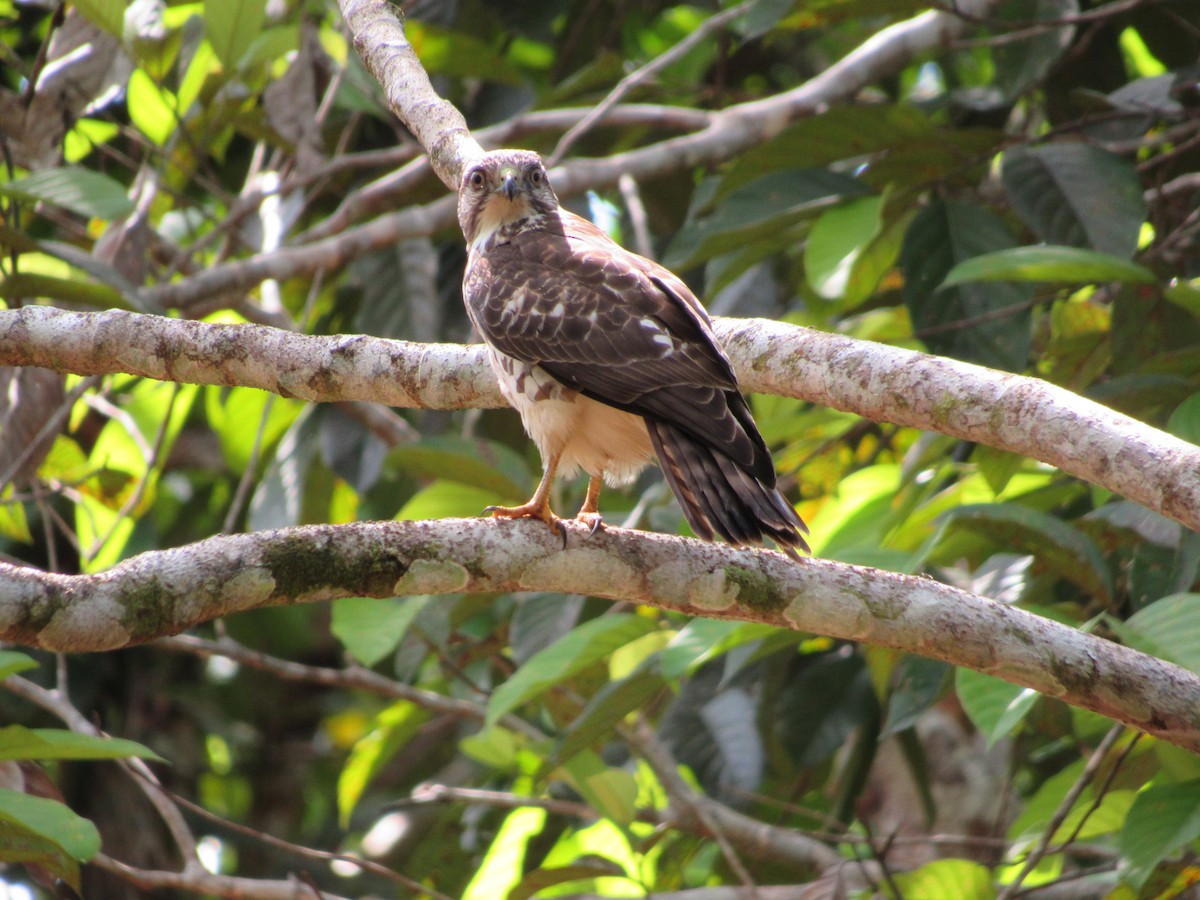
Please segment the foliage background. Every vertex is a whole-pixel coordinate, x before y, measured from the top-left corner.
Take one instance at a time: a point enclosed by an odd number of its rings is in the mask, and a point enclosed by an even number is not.
[[[73,882],[72,859],[96,859],[79,876],[89,896],[140,896],[153,884],[187,893],[277,889],[291,874],[331,895],[395,894],[397,873],[448,897],[592,892],[604,896],[838,878],[827,850],[865,863],[853,876],[896,896],[992,896],[1039,884],[1088,896],[1168,893],[1194,879],[1196,758],[992,678],[911,656],[753,625],[694,619],[590,599],[536,594],[355,600],[250,612],[142,649],[38,662],[2,701],[8,723],[56,727],[76,713],[170,761],[154,771],[185,806],[182,829],[166,827],[128,767],[66,761],[21,735],[11,757],[42,759],[73,812],[96,823],[104,845],[43,846],[26,858]],[[1200,111],[1200,11],[1190,2],[997,2],[947,47],[909,57],[861,91],[728,160],[664,166],[659,176],[563,197],[630,245],[680,271],[717,315],[762,316],[1042,377],[1191,441],[1200,436]],[[377,248],[354,237],[357,223],[445,195],[348,42],[339,10],[325,4],[90,2],[65,7],[1,3],[4,301],[146,312],[421,341],[469,341],[458,285],[465,253],[452,220]],[[137,552],[291,524],[467,515],[528,496],[539,472],[535,452],[508,411],[395,411],[365,404],[314,406],[253,390],[4,370],[2,550],[8,559],[60,572],[100,571]],[[776,397],[756,396],[753,409],[822,557],[929,576],[1122,640],[1197,670],[1197,536],[1160,516],[1029,458]],[[477,130],[504,124],[504,140],[557,156],[606,158],[697,126],[693,115],[793,89],[927,4],[897,0],[757,0],[706,33],[717,6],[600,0],[517,4],[417,3],[407,9],[407,34],[435,84]],[[169,293],[205,272],[329,235],[345,235],[337,265],[276,275],[251,292]],[[654,471],[628,492],[606,494],[607,521],[676,533],[686,526]],[[758,860],[732,824],[714,828],[688,783],[729,809],[814,841]],[[592,107],[639,67],[662,58],[655,72],[634,79],[611,119],[561,146],[564,124],[538,112]],[[241,881],[145,880],[186,860],[195,838],[199,860]],[[366,872],[301,855],[303,846],[365,855],[383,868]],[[4,806],[10,843],[56,831]],[[583,484],[567,484],[556,505],[579,503]],[[37,770],[25,762],[17,786],[32,794]],[[673,757],[690,781],[672,785]]]

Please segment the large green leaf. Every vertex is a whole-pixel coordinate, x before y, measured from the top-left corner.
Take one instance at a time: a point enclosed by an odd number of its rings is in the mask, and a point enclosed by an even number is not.
[[[1079,248],[1063,246],[1027,246],[988,253],[960,262],[947,274],[942,288],[969,282],[987,281],[1095,283],[1102,282],[1153,283],[1156,279],[1149,269],[1120,257]]]
[[[655,695],[666,689],[666,682],[662,675],[648,667],[643,667],[623,679],[609,682],[591,698],[585,708],[562,734],[557,745],[545,762],[545,766],[553,767],[610,736],[616,724],[632,711],[644,708]]]
[[[1098,600],[1109,600],[1112,596],[1112,575],[1102,553],[1093,541],[1081,531],[1061,519],[1047,513],[1014,503],[1001,504],[974,504],[958,507],[949,514],[954,527],[966,528],[1004,548],[1008,552],[1023,552],[1033,555],[1041,566],[1074,583]]]
[[[483,489],[512,500],[524,500],[532,491],[528,467],[522,458],[510,448],[493,441],[442,436],[424,438],[417,442],[393,448],[388,454],[384,465],[397,468],[411,476],[422,478],[439,478]]]
[[[163,761],[162,757],[140,744],[133,741],[117,738],[98,737],[57,729],[29,729],[17,724],[0,728],[0,760],[101,760],[134,757]]]
[[[719,255],[757,248],[779,251],[799,242],[798,225],[819,215],[820,211],[840,197],[862,195],[868,188],[851,177],[821,169],[808,168],[777,172],[754,180],[726,194],[718,193],[719,182],[712,178],[698,188],[687,220],[674,237],[664,257],[664,263],[673,269],[686,269]]]
[[[1125,642],[1154,655],[1167,659],[1194,672],[1200,673],[1200,593],[1179,593],[1159,599],[1140,610],[1120,625],[1120,633]]]
[[[338,779],[337,798],[340,822],[345,826],[368,785],[379,772],[413,737],[430,716],[428,711],[408,701],[398,701],[378,714],[370,731],[354,745]]]
[[[1085,143],[1055,143],[1032,148],[1016,147],[1005,154],[1001,175],[1003,184],[1017,212],[1042,240],[1048,243],[1085,247],[1126,259],[1133,255],[1147,210],[1139,177],[1132,161]]]
[[[208,38],[219,59],[228,71],[235,70],[246,52],[262,30],[266,15],[266,0],[204,0],[204,17]]]
[[[986,737],[989,745],[1013,731],[1025,718],[1041,695],[1035,691],[1014,685],[995,677],[969,669],[958,668],[955,683],[957,696],[972,722]]]
[[[355,658],[365,666],[373,666],[394,650],[407,631],[412,622],[428,600],[428,596],[423,595],[390,600],[358,597],[333,600],[330,627],[332,632]]]
[[[24,653],[8,650],[0,650],[0,681],[10,675],[38,667],[38,663]]]
[[[940,661],[918,656],[906,656],[897,667],[895,685],[888,698],[887,715],[880,737],[885,737],[913,726],[919,716],[933,705],[943,693],[952,667]]]
[[[596,753],[587,751],[573,755],[559,771],[586,802],[602,816],[623,827],[632,821],[636,811],[637,784],[632,774],[624,770],[607,766]]]
[[[1200,837],[1200,779],[1183,783],[1158,783],[1141,792],[1133,802],[1118,840],[1118,845],[1122,853],[1134,867],[1149,869],[1175,851]]]
[[[656,626],[650,619],[629,614],[621,614],[593,619],[577,627],[555,643],[534,655],[507,680],[494,691],[487,707],[487,723],[491,724],[507,713],[605,657],[614,650],[654,630]]]
[[[509,889],[520,883],[525,867],[525,856],[528,844],[541,833],[546,823],[547,811],[541,808],[523,807],[508,814],[479,863],[472,878],[462,895],[462,900],[491,900],[507,896]]]
[[[912,317],[914,330],[930,351],[1009,371],[1025,370],[1031,346],[1031,288],[1027,285],[1004,283],[969,283],[938,290],[951,270],[964,261],[987,253],[1012,248],[1013,240],[1004,224],[981,206],[957,200],[934,201],[919,213],[909,227],[899,259],[906,278],[902,294]]]
[[[133,206],[122,184],[102,173],[77,167],[59,167],[35,172],[14,181],[0,182],[0,194],[28,201],[42,201],[90,218],[112,220],[131,213]]]
[[[990,871],[979,863],[961,859],[944,859],[928,863],[910,872],[895,873],[890,880],[902,898],[919,897],[923,900],[991,900],[997,895]],[[896,897],[889,887],[885,896]]]
[[[71,859],[81,862],[89,860],[99,851],[101,843],[100,835],[92,822],[77,815],[61,802],[16,791],[0,788],[0,822],[15,824],[52,842],[62,849]]]

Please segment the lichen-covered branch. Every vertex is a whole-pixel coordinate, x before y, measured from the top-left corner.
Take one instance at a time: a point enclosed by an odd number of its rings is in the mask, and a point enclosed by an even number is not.
[[[1040,617],[927,579],[821,560],[791,561],[776,552],[740,550],[678,537],[610,528],[590,537],[585,528],[570,526],[567,549],[538,521],[447,520],[304,527],[213,538],[184,547],[141,554],[101,574],[66,576],[0,563],[0,641],[64,651],[107,651],[179,632],[216,617],[258,607],[323,601],[339,597],[476,592],[549,591],[622,599],[694,615],[745,620],[904,650],[985,672],[1110,717],[1190,750],[1200,752],[1200,676],[1174,665]]]
[[[678,114],[696,122],[696,131],[610,156],[570,160],[553,171],[553,182],[559,195],[568,198],[586,190],[615,186],[623,173],[643,181],[689,167],[720,163],[773,136],[794,121],[854,95],[868,85],[894,74],[922,53],[933,51],[960,35],[971,19],[985,17],[1001,0],[959,0],[963,15],[929,11],[883,29],[816,77],[784,93],[705,114],[702,128],[696,110],[680,110]],[[304,278],[342,265],[389,242],[431,234],[454,223],[454,202],[437,201],[423,206],[411,206],[331,235],[326,229],[313,229],[320,239],[214,266],[179,280],[146,288],[142,293],[144,301],[162,309],[185,308],[250,290],[266,279]],[[454,191],[465,162],[483,150],[467,130],[461,114],[434,91],[391,5],[383,0],[341,0],[341,6],[361,58],[380,82],[393,109],[428,152],[433,171]],[[363,209],[376,209],[389,198],[376,195]],[[389,197],[396,207],[405,201],[398,190]]]
[[[1038,459],[1142,504],[1190,528],[1200,530],[1200,448],[1047,382],[934,356],[764,320],[717,319],[716,326],[745,390],[797,398],[882,421],[944,433]],[[121,312],[77,313],[45,307],[0,312],[0,365],[41,366],[75,374],[132,373],[163,380],[254,387],[310,401],[368,400],[408,408],[494,407],[504,405],[480,347],[399,342],[359,335],[307,336],[259,325],[218,325]]]

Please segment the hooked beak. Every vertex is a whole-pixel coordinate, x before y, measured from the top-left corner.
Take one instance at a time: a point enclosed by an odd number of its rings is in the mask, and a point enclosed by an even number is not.
[[[520,189],[518,180],[515,173],[511,170],[505,170],[501,190],[510,202],[514,200]]]

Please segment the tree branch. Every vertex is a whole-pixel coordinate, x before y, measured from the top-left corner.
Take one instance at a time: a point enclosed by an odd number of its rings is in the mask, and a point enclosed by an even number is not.
[[[819,75],[783,94],[735,105],[707,115],[707,124],[690,133],[603,158],[575,159],[555,169],[551,177],[559,196],[570,197],[591,189],[612,187],[623,173],[642,181],[686,168],[720,163],[770,138],[796,120],[853,96],[865,87],[900,70],[916,56],[948,45],[969,25],[963,16],[930,11],[883,29]],[[177,281],[144,289],[141,299],[153,308],[191,308],[199,304],[223,303],[267,279],[303,278],[342,265],[364,254],[406,238],[431,235],[455,222],[452,197],[421,206],[410,206],[333,235],[316,228],[322,239],[218,265]],[[341,0],[342,11],[354,36],[355,45],[369,70],[378,78],[394,111],[427,149],[435,173],[453,191],[466,161],[483,151],[456,109],[435,93],[391,5],[384,0]],[[959,0],[965,16],[984,18],[1001,0]],[[680,112],[694,121],[695,109]],[[375,196],[371,208],[378,208],[380,197]]]
[[[936,431],[1035,458],[1142,504],[1190,528],[1200,531],[1200,447],[1036,378],[1024,377],[940,357],[765,320],[718,319],[715,325],[745,390],[797,398],[880,421]],[[481,346],[407,343],[359,335],[309,336],[258,325],[218,325],[122,312],[76,313],[45,307],[0,311],[0,365],[41,366],[73,374],[131,373],[162,380],[254,387],[314,402],[368,400],[406,408],[502,407],[503,403]]]
[[[1200,676],[1172,664],[1023,611],[927,579],[815,559],[796,563],[772,551],[745,551],[690,539],[609,528],[591,537],[571,524],[568,550],[538,521],[447,520],[304,527],[212,538],[185,547],[141,554],[101,574],[68,576],[0,563],[0,640],[61,651],[102,651],[138,644],[221,616],[259,607],[318,602],[340,597],[477,592],[550,591],[628,600],[690,615],[745,620],[904,650],[984,672],[1099,713],[1195,752],[1200,751]]]

